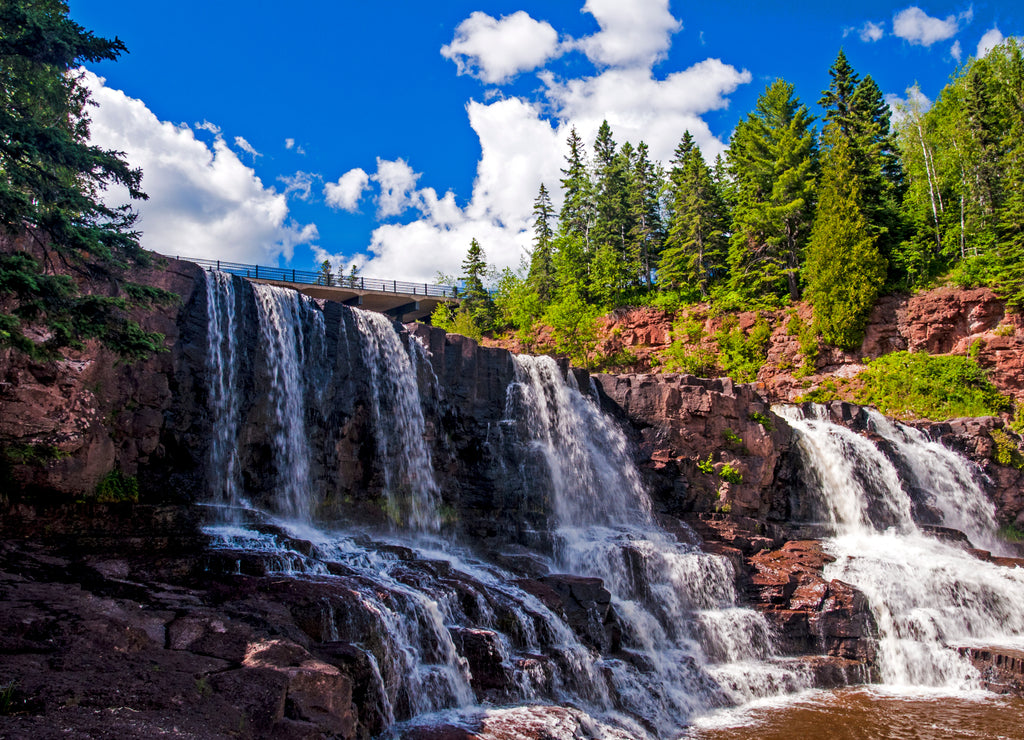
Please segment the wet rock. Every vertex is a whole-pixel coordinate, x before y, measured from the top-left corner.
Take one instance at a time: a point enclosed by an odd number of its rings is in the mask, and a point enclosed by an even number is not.
[[[983,687],[996,693],[1024,696],[1024,651],[1001,647],[978,647],[971,646],[958,648],[960,654],[968,658],[974,666],[981,674]]]
[[[456,627],[449,629],[457,650],[468,662],[471,675],[471,685],[478,696],[485,697],[489,694],[505,692],[508,688],[512,679],[511,668],[504,663],[499,636],[495,632],[488,630]]]

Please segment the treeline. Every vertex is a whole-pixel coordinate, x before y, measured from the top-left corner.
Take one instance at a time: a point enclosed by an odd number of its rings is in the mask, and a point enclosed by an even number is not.
[[[894,122],[880,89],[870,76],[859,77],[841,51],[829,72],[831,81],[818,102],[825,112],[820,128],[790,84],[780,79],[768,86],[754,108],[737,126],[725,155],[709,162],[686,131],[667,167],[651,160],[645,143],[617,145],[607,121],[601,126],[589,153],[575,129],[569,135],[561,186],[563,206],[556,214],[547,185],[542,183],[535,201],[533,248],[519,270],[490,275],[480,245],[474,240],[462,269],[466,299],[458,310],[448,305],[435,314],[435,323],[470,335],[511,328],[529,345],[539,325],[550,327],[556,350],[576,356],[593,332],[594,319],[614,306],[646,304],[672,308],[708,300],[723,310],[777,308],[803,298],[814,304],[814,330],[830,345],[857,347],[874,301],[883,292],[918,289],[945,277],[962,285],[994,285],[1017,309],[1024,305],[1024,70],[1020,46],[1011,40],[965,66],[928,112],[922,112],[913,94]]]

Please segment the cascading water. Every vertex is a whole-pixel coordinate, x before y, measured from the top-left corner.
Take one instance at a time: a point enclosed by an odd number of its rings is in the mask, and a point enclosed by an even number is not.
[[[941,524],[956,527],[985,543],[994,542],[995,518],[966,462],[925,437],[921,432],[890,421],[871,411],[869,427],[885,441],[898,466],[867,438],[828,420],[826,409],[816,406],[810,419],[796,407],[779,407],[775,411],[787,419],[798,435],[799,445],[834,534],[825,546],[838,559],[826,568],[825,576],[853,584],[867,595],[879,629],[879,668],[883,683],[903,687],[928,686],[961,691],[979,686],[978,672],[954,649],[962,645],[1024,646],[1024,573],[979,560],[960,546],[927,535],[910,516],[914,506],[909,490],[925,491],[930,505],[942,515]]]
[[[579,392],[572,372],[565,379],[552,358],[516,356],[516,378],[508,393],[505,426],[519,437],[530,454],[540,458],[548,480],[524,481],[524,485],[547,485],[555,525],[556,566],[570,573],[602,577],[622,626],[622,656],[605,660],[617,704],[631,715],[644,718],[660,737],[678,730],[696,713],[713,707],[796,690],[805,684],[801,674],[769,660],[772,650],[768,625],[757,612],[737,607],[732,567],[726,560],[680,542],[654,524],[650,501],[630,456],[625,436],[594,402]]]
[[[356,311],[355,316],[361,335],[361,349],[363,362],[369,373],[373,399],[371,406],[377,432],[377,455],[384,477],[384,490],[388,503],[388,514],[397,524],[421,531],[436,531],[440,526],[438,493],[425,432],[425,424],[417,381],[417,369],[390,321],[381,314]],[[416,348],[423,349],[412,339]]]
[[[301,521],[309,521],[311,513],[310,453],[305,418],[308,394],[314,392],[321,374],[315,371],[322,363],[324,328],[323,319],[313,300],[294,291],[273,286],[257,284],[253,286],[261,319],[260,324],[269,379],[269,393],[274,415],[274,462],[277,468],[275,505],[280,515]]]
[[[207,369],[210,377],[208,402],[212,417],[215,421],[209,449],[208,464],[211,473],[208,478],[210,500],[231,507],[239,506],[239,465],[237,439],[239,425],[238,372],[238,333],[236,317],[236,295],[233,276],[214,270],[205,274],[208,325],[207,330]]]

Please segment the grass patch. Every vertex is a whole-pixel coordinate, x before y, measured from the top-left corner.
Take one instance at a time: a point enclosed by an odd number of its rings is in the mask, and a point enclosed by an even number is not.
[[[94,498],[99,503],[107,503],[138,502],[139,494],[138,480],[133,476],[126,476],[119,470],[114,470],[107,474],[99,483],[96,488]]]
[[[904,351],[891,353],[870,362],[858,377],[864,386],[854,395],[857,403],[874,405],[885,415],[897,417],[916,417],[939,420],[968,416],[991,416],[1012,410],[1012,402],[1000,393],[987,378],[983,369],[969,357],[943,355],[939,356]]]

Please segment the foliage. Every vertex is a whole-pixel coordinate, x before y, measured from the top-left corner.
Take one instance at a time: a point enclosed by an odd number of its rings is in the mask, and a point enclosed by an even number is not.
[[[728,376],[740,382],[753,382],[764,363],[771,334],[770,326],[765,318],[759,318],[748,334],[744,334],[738,323],[738,319],[732,315],[727,315],[723,320],[720,329],[713,335],[719,347],[718,362]]]
[[[690,313],[679,317],[673,327],[673,341],[663,355],[665,369],[671,372],[680,372],[701,377],[712,377],[718,370],[718,354],[713,350],[702,343],[705,336],[703,316]]]
[[[1024,543],[1024,532],[1012,524],[1007,524],[1000,528],[997,533],[999,537],[1008,542],[1020,544],[1020,543]]]
[[[794,86],[779,79],[768,87],[758,100],[754,111],[738,124],[728,150],[729,168],[735,184],[735,200],[729,254],[732,288],[742,295],[750,297],[770,293],[785,295],[794,300],[799,298],[799,271],[801,257],[812,223],[817,148],[812,115],[794,96]]]
[[[740,484],[743,480],[742,474],[734,464],[726,462],[719,471],[719,477],[724,481],[735,484]]]
[[[568,356],[573,363],[589,369],[592,357],[597,345],[597,319],[600,314],[600,310],[584,301],[578,290],[569,290],[559,301],[549,306],[543,317],[544,323],[550,326],[555,343],[555,351]]]
[[[471,313],[452,303],[442,303],[437,306],[431,316],[431,324],[449,333],[464,335],[477,341],[482,338],[482,329],[475,321]]]
[[[0,686],[0,716],[8,716],[12,714],[14,709],[14,702],[17,685],[17,680],[11,680],[7,683]]]
[[[995,445],[995,449],[993,453],[993,460],[1001,465],[1020,469],[1024,469],[1024,455],[1022,455],[1017,445],[1010,437],[1004,429],[998,428],[994,428],[989,433]]]
[[[830,344],[847,349],[853,349],[860,345],[870,312],[881,290],[886,274],[886,261],[877,248],[877,239],[869,222],[862,211],[862,183],[858,176],[855,153],[844,137],[840,136],[838,128],[830,128],[826,133],[826,141],[829,145],[824,154],[819,193],[818,213],[811,234],[804,271],[807,288],[807,297],[814,306],[814,329]]]
[[[814,331],[812,326],[803,321],[798,314],[794,311],[790,316],[786,326],[787,335],[797,337],[799,342],[799,351],[802,357],[802,364],[793,375],[798,378],[806,377],[813,374],[816,369],[816,362],[820,351],[820,347],[817,335]]]
[[[957,417],[994,415],[1011,410],[1011,402],[999,393],[976,362],[964,356],[935,356],[925,353],[895,352],[871,361],[858,378],[864,385],[855,395],[858,403],[875,405],[885,415],[905,417],[909,416],[940,420]]]
[[[755,411],[749,414],[749,419],[759,424],[768,432],[773,431],[773,424],[769,415]]]
[[[494,317],[494,306],[493,301],[484,284],[485,279],[488,273],[488,267],[483,250],[478,241],[474,238],[471,242],[462,265],[463,272],[462,279],[463,283],[462,300],[459,310],[470,316],[474,325],[482,332],[492,328]]]
[[[94,493],[95,500],[100,503],[138,502],[139,494],[138,480],[133,476],[126,476],[120,470],[116,469],[106,475],[98,484]]]
[[[110,185],[123,186],[132,199],[146,198],[140,189],[141,170],[130,168],[121,154],[91,145],[87,109],[90,98],[77,70],[81,63],[114,60],[126,49],[121,41],[97,37],[68,18],[64,0],[8,0],[0,5],[0,224],[11,236],[25,236],[43,256],[43,262],[27,254],[5,254],[0,265],[0,296],[10,296],[12,308],[0,315],[0,346],[11,346],[41,360],[57,357],[63,347],[78,346],[81,339],[98,338],[131,361],[163,348],[162,336],[144,333],[126,314],[127,299],[81,295],[73,280],[52,274],[58,269],[75,271],[88,277],[109,278],[115,269],[146,260],[133,227],[136,216],[128,206],[116,208],[105,204],[100,193]],[[38,343],[24,332],[29,324],[46,328],[46,338]],[[126,288],[130,300],[140,289]]]
[[[698,458],[697,462],[697,466],[700,471],[706,474],[713,474],[714,472],[713,453],[709,453],[707,459],[703,460]]]
[[[43,466],[50,462],[66,458],[69,454],[52,445],[37,443],[9,443],[0,448],[0,459],[10,465],[20,465]]]

